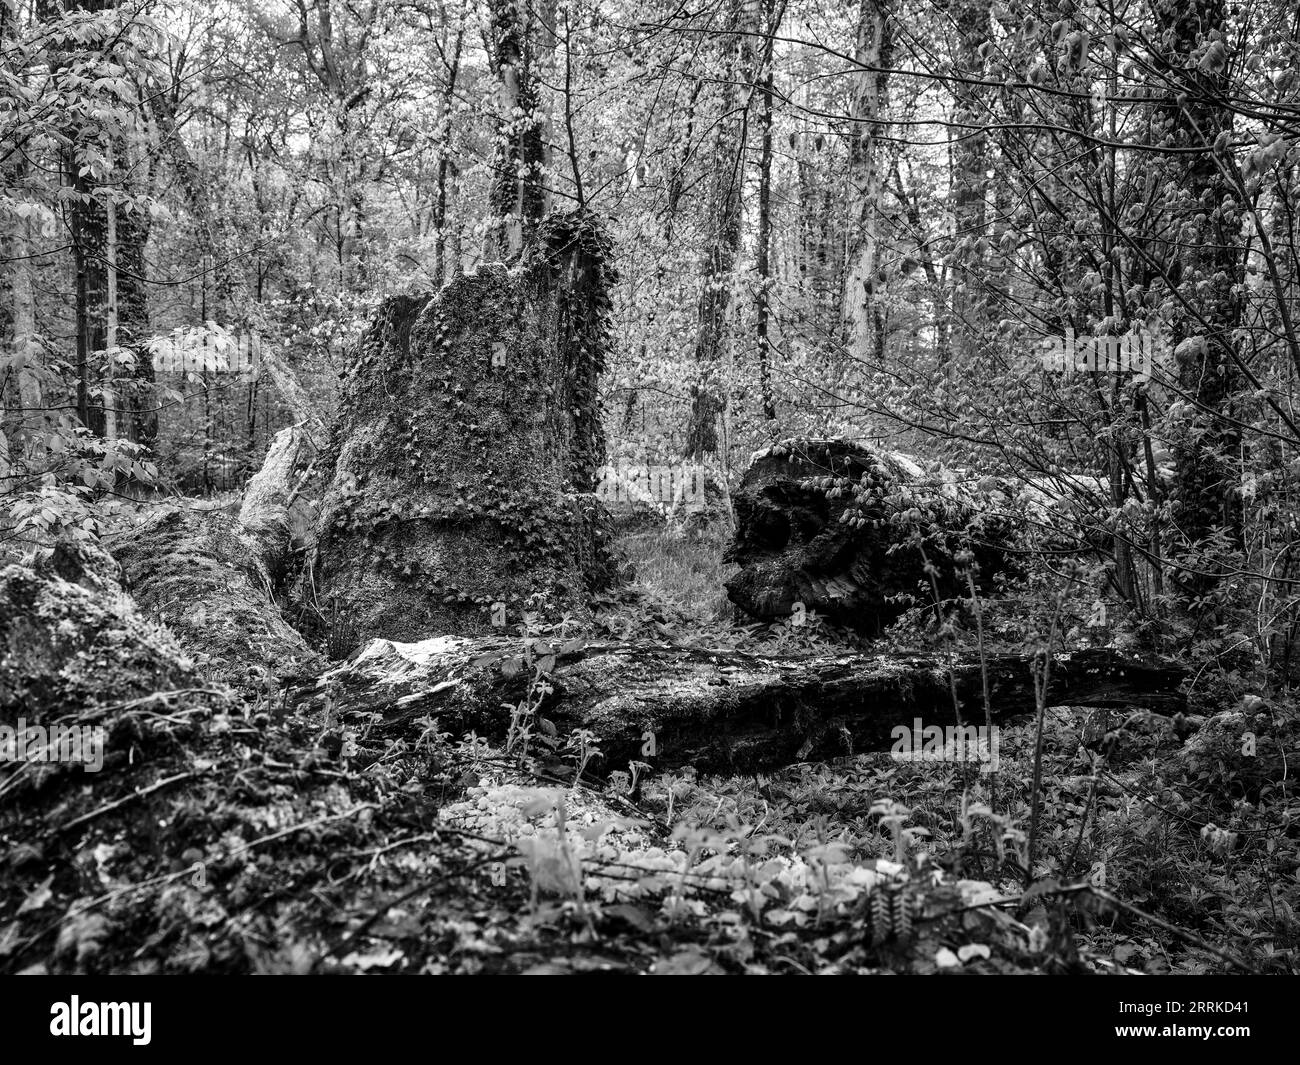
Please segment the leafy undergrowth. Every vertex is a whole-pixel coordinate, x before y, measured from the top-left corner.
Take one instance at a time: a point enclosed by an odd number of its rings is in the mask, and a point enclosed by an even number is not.
[[[1291,971],[1297,947],[1299,805],[1288,790],[1284,753],[1297,745],[1294,715],[1256,700],[1204,722],[1051,711],[1044,734],[1044,802],[1034,883],[1024,890],[1034,729],[1003,729],[996,780],[971,765],[893,760],[887,752],[748,778],[659,777],[643,765],[574,783],[591,754],[581,736],[530,769],[477,737],[452,738],[427,719],[402,739],[374,740],[366,728],[282,713],[275,692],[246,701],[213,689],[143,699],[95,712],[109,732],[103,772],[25,762],[0,781],[6,859],[0,869],[0,965],[7,971],[88,972],[1130,972]],[[1250,757],[1239,754],[1247,731],[1254,738]]]
[[[362,736],[332,732],[304,719],[274,720],[273,706],[236,705],[230,697],[206,691],[137,701],[99,716],[109,727],[109,755],[100,774],[25,763],[24,779],[8,778],[0,952],[6,971],[69,972],[548,971],[552,970],[759,971],[935,967],[945,943],[962,950],[961,922],[987,922],[990,949],[963,953],[978,963],[1017,968],[1033,964],[1014,943],[995,946],[1003,917],[941,916],[980,899],[988,886],[945,879],[912,863],[861,862],[832,840],[800,850],[738,825],[668,831],[643,788],[641,808],[625,796],[531,780],[476,738],[452,745],[430,725],[415,741],[372,750]]]
[[[8,972],[631,972],[686,973],[1293,972],[1300,940],[1300,802],[1293,795],[1288,758],[1300,745],[1295,706],[1243,694],[1241,677],[1204,687],[1195,717],[1050,709],[1044,719],[1039,824],[1033,832],[1034,722],[1000,729],[997,773],[981,773],[981,764],[896,760],[887,752],[753,776],[660,775],[645,763],[605,767],[587,735],[553,736],[528,704],[502,708],[506,750],[475,736],[451,737],[429,718],[404,724],[316,715],[278,689],[198,687],[88,709],[62,723],[105,728],[103,771],[28,761],[0,766],[0,970]],[[669,584],[689,577],[664,571],[663,581],[607,596],[596,634],[793,654],[846,645],[811,613],[803,626],[694,622]],[[917,615],[877,649],[932,635],[937,621]],[[548,680],[539,663],[529,698]]]

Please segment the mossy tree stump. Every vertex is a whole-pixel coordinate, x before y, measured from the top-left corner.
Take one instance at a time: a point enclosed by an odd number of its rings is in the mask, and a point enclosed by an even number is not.
[[[545,620],[584,615],[589,591],[604,580],[607,519],[594,494],[596,471],[604,457],[596,387],[605,357],[611,276],[606,241],[589,215],[554,216],[541,224],[535,244],[513,269],[492,263],[450,282],[436,297],[397,297],[386,302],[363,338],[343,390],[338,424],[325,459],[333,473],[323,501],[314,566],[314,585],[319,607],[344,617],[360,637],[411,639],[438,633],[475,633],[517,624],[526,610]]]

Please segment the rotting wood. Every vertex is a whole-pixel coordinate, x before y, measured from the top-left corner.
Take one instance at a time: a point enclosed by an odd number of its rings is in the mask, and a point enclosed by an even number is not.
[[[956,658],[950,686],[948,661],[941,655],[870,655],[853,653],[799,657],[761,655],[726,649],[554,640],[534,650],[556,655],[549,680],[554,689],[540,711],[563,734],[579,727],[593,731],[605,758],[596,771],[619,769],[635,758],[663,770],[692,765],[701,771],[749,771],[888,748],[891,731],[899,725],[956,723],[951,692],[954,685],[966,724],[984,723],[980,661]],[[445,637],[405,645],[377,639],[352,661],[292,691],[291,701],[329,702],[345,721],[379,713],[382,733],[417,735],[416,721],[435,716],[441,730],[500,738],[506,731],[510,713],[501,705],[518,703],[528,686],[527,670],[520,668],[518,639]],[[1177,664],[1129,658],[1107,649],[1092,649],[1053,658],[1049,705],[1141,707],[1172,714],[1186,707],[1180,687],[1188,672]],[[992,655],[987,662],[993,721],[1002,722],[1035,709],[1031,661],[1026,655]]]

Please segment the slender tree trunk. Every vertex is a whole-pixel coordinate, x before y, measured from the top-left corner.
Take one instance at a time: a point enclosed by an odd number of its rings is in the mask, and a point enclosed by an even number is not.
[[[854,59],[865,68],[855,73],[848,144],[849,166],[850,223],[848,267],[842,302],[843,333],[847,349],[859,360],[883,349],[883,336],[878,335],[883,316],[880,311],[881,281],[879,260],[879,220],[882,192],[881,138],[887,101],[887,74],[866,68],[888,68],[892,63],[892,29],[886,0],[860,0]]]
[[[1216,139],[1232,130],[1232,116],[1225,106],[1229,57],[1224,0],[1161,0],[1156,6],[1157,30],[1169,44],[1160,62],[1165,99],[1160,109],[1168,145],[1200,149],[1162,156],[1170,200],[1168,256],[1180,266],[1175,286],[1199,314],[1199,320],[1184,309],[1177,311],[1173,323],[1174,369],[1180,388],[1193,398],[1201,410],[1190,409],[1178,427],[1175,443],[1174,522],[1187,546],[1188,568],[1175,575],[1180,594],[1189,602],[1199,600],[1217,584],[1218,550],[1197,551],[1194,545],[1225,534],[1230,545],[1241,545],[1243,516],[1237,463],[1241,442],[1240,433],[1227,419],[1236,389],[1233,331],[1241,313],[1233,288],[1242,280],[1238,209],[1231,204],[1230,186],[1214,158]]]
[[[907,224],[917,243],[918,259],[930,290],[937,365],[944,366],[948,364],[951,329],[948,310],[945,300],[946,283],[935,266],[932,250],[927,242],[927,231],[921,215],[921,210],[916,193],[904,187],[898,164],[895,159],[892,169],[893,186],[892,190],[904,214]]]
[[[761,140],[759,170],[758,228],[757,237],[756,266],[758,286],[755,298],[756,308],[756,334],[762,408],[765,420],[774,420],[776,416],[771,383],[770,362],[773,351],[769,336],[770,323],[771,247],[771,202],[773,147],[772,135],[774,83],[773,46],[785,5],[782,0],[778,11],[777,0],[765,0],[764,15],[768,33],[763,44],[763,58],[760,76],[761,98]]]
[[[15,360],[13,364],[18,416],[8,427],[21,433],[39,425],[43,416],[40,369],[43,353],[38,339],[36,319],[36,244],[30,219],[11,216],[6,240],[12,257],[0,279],[0,342],[8,341]],[[19,151],[0,173],[0,177],[9,189],[22,190],[28,178],[29,168],[25,155]],[[18,34],[18,10],[0,0],[0,44]],[[20,441],[18,436],[11,434],[8,450]]]
[[[984,89],[970,82],[983,78],[986,68],[979,49],[990,37],[989,0],[957,0],[949,7],[958,35],[954,59],[955,124],[952,133],[952,176],[956,250],[953,273],[954,352],[965,357],[973,354],[983,325],[984,307],[982,288],[987,247],[986,232],[987,218],[986,199],[989,161],[988,138],[983,128],[989,120]]]
[[[81,172],[81,162],[77,155],[77,146],[97,136],[96,128],[89,125],[68,130],[69,139],[60,152],[64,185],[72,189],[72,195],[65,203],[65,218],[71,238],[75,276],[75,339],[77,414],[82,423],[101,436],[105,432],[103,404],[91,401],[91,374],[98,376],[96,354],[106,347],[107,278],[105,265],[107,220],[103,202],[93,195],[95,180]],[[114,0],[73,0],[69,4],[56,5],[50,0],[41,0],[37,10],[41,18],[53,18],[61,10],[69,8],[88,13],[105,11],[114,6]]]
[[[133,372],[123,394],[125,432],[133,441],[152,449],[156,443],[158,427],[158,402],[153,364],[147,343],[151,331],[148,312],[146,247],[150,226],[148,213],[142,208],[117,211],[117,270],[116,289],[118,345],[130,351],[134,358]]]
[[[698,461],[719,451],[717,419],[728,400],[718,379],[733,274],[741,239],[741,207],[749,100],[738,90],[739,76],[753,65],[753,40],[743,32],[757,17],[757,0],[732,1],[729,11],[731,29],[723,72],[722,113],[717,124],[709,196],[709,228],[701,271],[702,281],[694,355],[695,370],[685,444],[686,455]]]
[[[491,62],[498,81],[499,103],[499,122],[492,162],[492,174],[489,192],[489,226],[484,248],[485,260],[514,260],[520,253],[545,211],[544,165],[545,161],[544,122],[538,119],[540,101],[536,67],[539,34],[547,31],[536,24],[542,20],[521,0],[489,0]]]
[[[703,84],[699,78],[693,83],[690,97],[685,111],[686,115],[685,129],[681,141],[680,155],[669,178],[666,200],[664,235],[665,242],[671,243],[681,197],[684,190],[686,169],[690,161],[694,131],[696,108]]]
[[[211,266],[212,299],[211,314],[216,321],[225,322],[235,313],[236,285],[231,263],[232,255],[226,227],[212,206],[207,180],[185,143],[178,123],[176,91],[182,82],[178,76],[176,86],[172,91],[156,93],[151,97],[152,113],[157,124],[162,145],[167,154],[190,212],[199,230],[201,253],[209,258]]]
[[[106,214],[103,203],[93,196],[91,180],[78,173],[79,163],[70,149],[64,152],[65,180],[74,192],[67,208],[76,276],[75,299],[75,340],[77,383],[77,413],[81,422],[101,437],[105,430],[103,401],[92,396],[92,377],[103,377],[98,368],[107,339]]]
[[[139,348],[148,332],[147,299],[145,289],[145,244],[148,234],[147,216],[140,209],[124,210],[115,201],[125,174],[138,168],[129,165],[131,147],[124,138],[107,140],[93,124],[75,132],[72,145],[63,150],[65,181],[74,190],[66,209],[76,273],[76,348],[78,416],[98,435],[112,438],[122,431],[146,444],[153,443],[147,413],[141,421],[136,414],[153,407],[152,368],[148,354]],[[135,348],[136,368],[126,389],[128,419],[120,426],[116,417],[117,365],[114,357],[118,348]],[[95,140],[110,168],[106,175],[85,174],[74,145]],[[108,11],[116,6],[116,0],[77,0],[76,9],[89,12]],[[98,383],[99,398],[92,396],[92,381]],[[96,192],[100,185],[107,185],[111,192]],[[148,396],[139,394],[147,385]]]
[[[439,154],[436,195],[433,216],[435,235],[434,282],[440,286],[447,278],[446,243],[448,180],[453,164],[450,149],[450,141],[452,125],[451,113],[454,102],[464,35],[463,25],[458,27],[447,66],[447,81],[442,100],[442,113],[439,126],[438,142]]]

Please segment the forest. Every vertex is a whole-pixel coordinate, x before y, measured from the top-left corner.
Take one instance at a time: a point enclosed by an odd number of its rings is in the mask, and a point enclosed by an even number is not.
[[[0,0],[0,972],[35,974],[1294,974],[1300,958],[1300,803],[1288,770],[1300,748],[1300,153],[1300,8],[1271,0]]]

